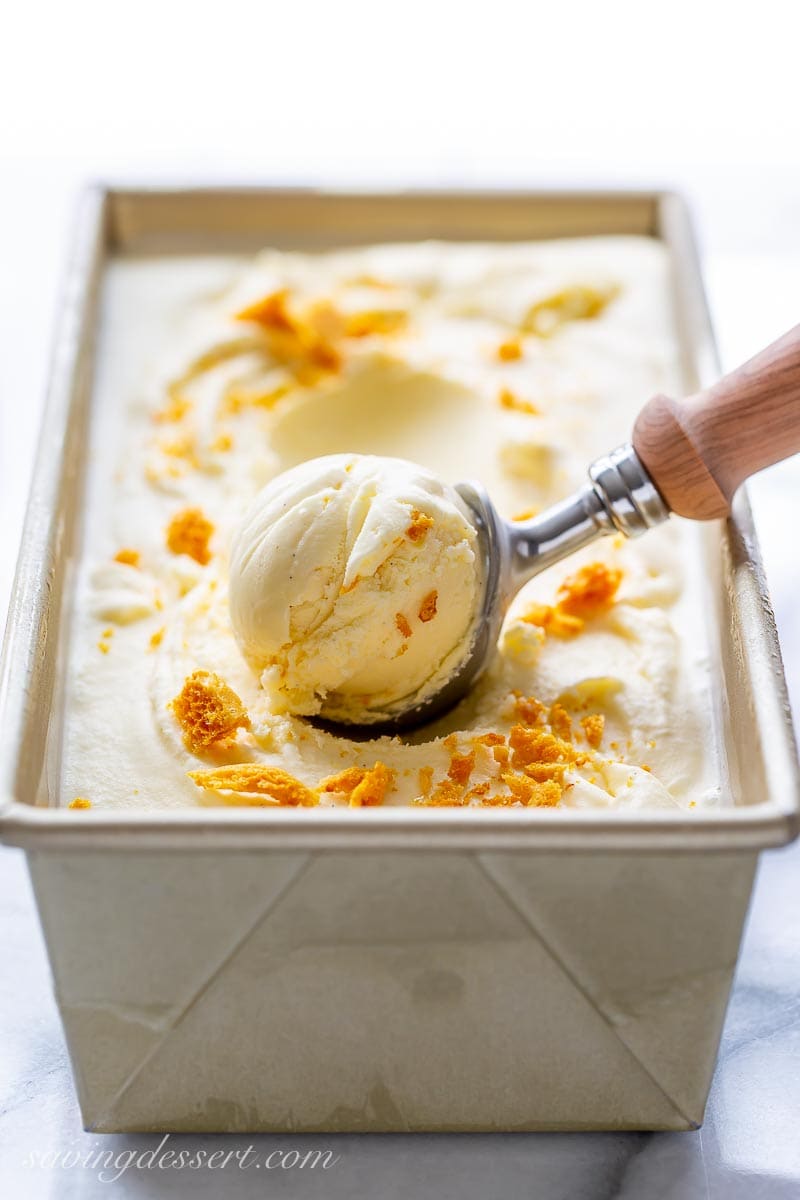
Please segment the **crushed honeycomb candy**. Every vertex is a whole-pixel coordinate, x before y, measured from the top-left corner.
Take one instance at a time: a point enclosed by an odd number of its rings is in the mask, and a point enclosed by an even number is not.
[[[294,328],[294,323],[288,311],[289,288],[284,288],[268,294],[235,313],[235,320],[242,322],[253,322],[266,327],[290,331]]]
[[[221,453],[230,451],[234,444],[231,434],[224,432],[220,432],[211,444],[211,451]]]
[[[528,310],[523,321],[523,330],[540,337],[549,337],[569,321],[593,319],[602,314],[609,303],[618,293],[619,289],[615,286],[600,288],[576,283],[534,303]]]
[[[187,677],[180,693],[171,703],[171,708],[183,731],[187,746],[195,753],[203,750],[217,742],[234,737],[239,728],[250,729],[250,718],[238,695],[217,675],[208,671],[197,670]]]
[[[259,806],[270,805],[311,807],[318,805],[318,795],[295,777],[280,768],[251,763],[245,763],[188,772],[188,776],[199,788],[221,794],[226,803]]]
[[[319,305],[315,305],[304,315],[294,315],[289,308],[289,289],[282,289],[264,297],[235,314],[235,320],[253,322],[260,326],[265,336],[268,352],[279,363],[288,367],[300,382],[312,385],[321,373],[339,371],[343,357],[332,341],[319,333],[314,323],[320,320]]]
[[[351,766],[333,775],[324,778],[318,786],[318,790],[327,793],[341,793],[349,795],[363,780],[367,772],[365,768],[355,766]]]
[[[382,762],[376,762],[372,768],[362,767],[346,767],[335,775],[330,775],[320,781],[319,792],[340,792],[347,797],[351,809],[358,809],[384,803],[387,794],[395,784],[395,773]]]
[[[350,807],[378,806],[382,804],[387,794],[394,786],[395,774],[381,762],[376,762],[372,768],[350,767],[321,781],[319,787],[320,791],[341,793],[347,796]]]
[[[376,335],[384,336],[396,333],[405,328],[408,322],[408,315],[406,311],[397,309],[376,309],[348,314],[344,319],[344,332],[346,337],[353,338],[360,338]]]
[[[509,736],[509,742],[512,752],[511,762],[515,768],[536,783],[552,783],[563,790],[563,781],[566,768],[579,757],[570,743],[545,729],[514,725]]]
[[[114,561],[126,565],[133,567],[138,567],[140,563],[140,552],[129,548],[121,548],[114,556]]]
[[[583,618],[594,616],[610,607],[613,602],[622,579],[622,571],[601,562],[594,562],[584,566],[563,581],[558,590],[557,607],[562,614]]]
[[[525,806],[532,807],[554,807],[559,804],[563,793],[561,784],[553,780],[547,780],[542,782],[510,773],[505,773],[502,777],[514,799]]]
[[[556,703],[550,707],[548,718],[549,723],[554,733],[560,738],[566,741],[571,740],[572,734],[572,722],[569,714],[561,704]]]
[[[466,794],[463,786],[446,777],[438,783],[433,789],[420,803],[430,807],[460,807],[466,804]]]
[[[364,777],[350,795],[349,803],[350,807],[374,806],[381,805],[384,801],[387,794],[394,786],[395,776],[393,771],[388,768],[381,762],[376,762],[373,768],[365,773]]]
[[[520,397],[509,388],[504,387],[500,391],[498,397],[498,401],[501,407],[529,415],[540,415],[540,411],[534,403]]]
[[[565,749],[570,752],[573,750],[554,734],[542,728],[532,728],[517,724],[513,726],[509,735],[509,745],[513,753],[512,761],[515,767],[522,767],[534,762],[551,762],[562,761]]]
[[[173,554],[186,554],[201,565],[207,565],[211,558],[209,543],[215,528],[199,508],[187,508],[176,514],[166,529],[166,545]]]
[[[414,543],[424,540],[428,530],[434,525],[434,520],[429,515],[422,513],[418,510],[414,509],[411,514],[411,522],[406,531],[406,536]]]
[[[483,782],[470,788],[466,794],[465,800],[468,805],[475,800],[479,800],[482,804],[490,793],[490,782]]]
[[[337,349],[323,340],[320,340],[309,347],[307,352],[310,362],[315,366],[325,371],[336,372],[341,368],[343,360],[341,355]]]
[[[546,711],[545,705],[533,697],[525,697],[517,694],[514,707],[515,714],[521,722],[531,725],[537,724]]]
[[[600,746],[603,735],[605,723],[605,717],[601,714],[591,714],[582,718],[580,723],[583,728],[587,741],[592,748],[596,749]]]
[[[487,792],[481,800],[481,807],[491,808],[506,807],[510,807],[523,802],[509,790],[504,791],[496,791],[492,793]],[[526,787],[526,795],[531,790]]]
[[[422,601],[418,614],[420,622],[426,623],[433,619],[437,613],[438,591],[432,590]]]
[[[412,629],[406,617],[401,613],[397,613],[395,616],[395,623],[397,628],[404,638],[409,638],[412,634]]]
[[[547,781],[542,784],[537,784],[534,792],[534,796],[529,800],[529,804],[533,804],[540,809],[554,809],[561,803],[561,799],[564,795],[564,788],[559,785],[552,782]]]
[[[528,764],[524,768],[524,774],[531,779],[538,782],[544,782],[550,780],[562,784],[568,764],[559,762],[555,763],[537,762]]]
[[[523,622],[539,627],[547,633],[557,637],[566,638],[575,636],[583,630],[584,624],[583,619],[562,612],[558,606],[535,604],[528,609],[521,617]]]
[[[81,810],[84,809],[88,809],[92,807],[91,801],[83,797],[76,797],[69,803],[68,808]]]
[[[520,620],[543,629],[547,634],[563,638],[574,637],[583,630],[586,619],[598,615],[609,608],[614,600],[622,578],[622,571],[601,562],[584,565],[574,574],[566,578],[559,587],[555,605],[534,604],[522,616]]]
[[[448,773],[448,777],[454,782],[463,785],[467,783],[475,767],[476,754],[474,750],[464,754],[452,753]]]
[[[433,767],[426,766],[419,769],[419,786],[420,792],[423,797],[427,795],[431,790],[433,779]]]
[[[504,362],[508,362],[521,359],[523,355],[522,345],[519,338],[514,337],[504,340],[497,348],[497,357]]]
[[[489,747],[493,747],[505,744],[505,735],[492,731],[485,734],[480,735],[474,738],[475,744],[482,745]]]

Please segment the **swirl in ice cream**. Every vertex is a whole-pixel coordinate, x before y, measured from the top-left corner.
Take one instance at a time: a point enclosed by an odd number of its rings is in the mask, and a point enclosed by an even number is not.
[[[534,578],[512,602],[492,667],[453,712],[406,737],[349,736],[307,718],[315,712],[343,720],[387,713],[406,689],[432,687],[468,636],[478,578],[470,524],[450,486],[462,479],[481,479],[502,515],[511,520],[561,500],[584,481],[587,463],[628,437],[635,414],[650,394],[682,390],[680,355],[670,304],[669,261],[662,247],[649,238],[598,238],[529,244],[377,246],[314,254],[268,251],[244,264],[223,258],[116,262],[108,279],[92,422],[85,530],[72,633],[63,758],[64,796],[108,807],[190,806],[200,804],[625,808],[689,807],[719,801],[714,732],[703,532],[676,518],[635,543],[607,540]],[[423,464],[377,469],[375,456]],[[323,481],[308,461],[328,456]]]
[[[259,493],[234,537],[229,570],[230,619],[242,652],[275,702],[274,709],[353,723],[373,723],[437,691],[467,654],[479,603],[481,579],[474,529],[462,498],[431,473],[405,460],[354,455],[339,455],[308,461],[276,478]]]

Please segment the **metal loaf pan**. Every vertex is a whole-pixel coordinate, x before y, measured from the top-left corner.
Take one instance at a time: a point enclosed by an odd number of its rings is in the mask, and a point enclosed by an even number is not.
[[[104,267],[116,255],[255,250],[265,245],[311,247],[425,238],[507,240],[616,234],[652,235],[668,245],[687,390],[707,382],[718,367],[689,218],[680,196],[657,192],[346,194],[257,188],[156,190],[93,188],[82,204],[6,637],[0,681],[0,836],[28,853],[86,1128],[98,1130],[503,1130],[697,1127],[702,1117],[759,849],[788,842],[798,830],[798,768],[778,645],[746,496],[739,496],[731,521],[707,529],[707,566],[716,597],[714,667],[722,696],[730,796],[714,811],[633,813],[568,810],[324,810],[210,809],[132,812],[69,812],[47,782],[48,725],[58,711],[68,595],[81,512],[85,446]]]

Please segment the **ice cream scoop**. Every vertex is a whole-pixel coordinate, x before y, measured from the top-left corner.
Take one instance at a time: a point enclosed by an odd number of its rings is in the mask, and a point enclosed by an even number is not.
[[[318,716],[342,723],[373,725],[420,706],[443,687],[460,666],[474,642],[484,589],[477,533],[470,510],[460,495],[426,470],[403,460],[350,454],[310,460],[272,480],[256,498],[233,540],[230,568],[230,615],[240,648],[270,694],[276,710]]]
[[[315,711],[352,724],[381,724],[381,732],[401,731],[435,718],[458,702],[481,674],[493,654],[508,605],[520,588],[539,572],[606,533],[639,536],[674,513],[701,520],[727,516],[734,492],[749,475],[800,450],[800,326],[709,388],[679,402],[657,395],[646,404],[635,423],[632,440],[590,466],[589,481],[578,493],[527,522],[504,521],[479,483],[461,483],[451,490],[417,467],[421,488],[412,494],[396,475],[398,460],[367,460],[375,493],[427,513],[422,496],[438,498],[430,520],[441,525],[434,555],[411,555],[407,571],[388,574],[383,583],[362,593],[367,602],[342,639],[336,631],[336,672],[347,679],[347,699],[343,702],[341,687],[315,709],[294,706],[294,711]],[[282,503],[279,485],[272,499],[279,507],[254,516],[237,541],[231,576],[233,624],[245,654],[257,663],[262,614],[272,611],[270,669],[284,670],[284,680],[300,667],[310,693],[328,688],[328,659],[320,651],[329,615],[335,628],[344,615],[329,590],[323,603],[315,589],[310,604],[312,639],[306,644],[299,626],[286,623],[286,604],[297,588],[297,561],[310,565],[328,563],[327,543],[295,516],[286,525],[279,555],[266,554],[267,571],[255,567],[278,526],[272,523]],[[448,553],[457,556],[461,567],[449,576],[447,637],[428,639],[430,660],[389,658],[385,634],[392,612],[407,612],[406,596],[433,590]],[[318,507],[324,494],[315,481],[322,464],[338,461],[321,459],[289,473],[307,485]],[[343,596],[357,574],[365,575],[368,568],[344,567],[337,556],[331,584]],[[376,506],[376,543],[386,550],[390,536],[403,537],[402,520],[386,523]],[[346,489],[340,501],[346,508],[351,494]],[[290,682],[277,685],[289,694]],[[370,571],[376,560],[365,556]]]

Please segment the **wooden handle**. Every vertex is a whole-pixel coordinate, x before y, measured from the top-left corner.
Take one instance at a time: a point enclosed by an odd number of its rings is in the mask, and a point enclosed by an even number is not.
[[[671,511],[695,519],[711,519],[727,515],[735,489],[749,476],[800,451],[800,324],[763,351],[707,389],[678,402],[659,395],[648,401],[635,423],[632,442],[636,452]]]

